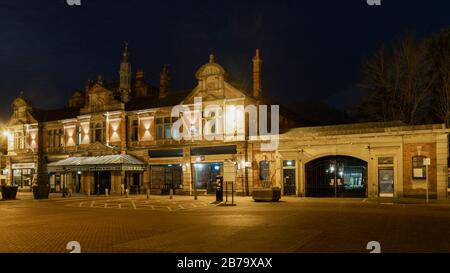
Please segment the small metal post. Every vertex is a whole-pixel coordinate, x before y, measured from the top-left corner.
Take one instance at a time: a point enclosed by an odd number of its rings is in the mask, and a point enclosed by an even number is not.
[[[198,200],[198,196],[197,189],[195,182],[193,182],[194,184],[194,200]]]
[[[148,187],[146,191],[147,195],[147,199],[149,199],[150,195],[150,190]]]
[[[105,189],[105,195],[106,197],[109,196],[109,190],[107,189]]]
[[[429,190],[428,175],[428,165],[426,165],[426,202],[428,205],[429,201]]]
[[[173,199],[173,189],[170,189],[170,199]]]
[[[228,201],[228,182],[226,182],[226,190],[225,188],[226,194],[226,200],[225,202],[227,205]]]
[[[125,189],[125,194],[127,199],[129,196],[129,194],[128,189]]]
[[[234,182],[232,182],[232,204],[234,204]]]

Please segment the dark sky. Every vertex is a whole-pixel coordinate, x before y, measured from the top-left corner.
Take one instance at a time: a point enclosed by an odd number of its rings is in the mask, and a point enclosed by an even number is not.
[[[360,76],[359,72],[362,60],[371,55],[382,41],[389,43],[408,31],[414,31],[419,35],[427,35],[450,26],[450,1],[436,0],[382,0],[382,6],[375,7],[367,5],[366,0],[250,1],[212,1],[190,0],[179,1],[107,0],[81,0],[82,7],[69,7],[64,0],[0,0],[0,118],[4,120],[9,117],[11,102],[22,90],[35,106],[43,108],[64,107],[72,90],[82,89],[87,79],[95,79],[100,73],[108,80],[117,79],[124,39],[129,41],[133,70],[140,67],[145,70],[147,80],[154,84],[158,84],[159,71],[164,63],[170,65],[174,89],[187,89],[195,86],[194,72],[207,61],[210,51],[216,55],[216,60],[239,82],[250,83],[251,61],[255,48],[260,47],[264,62],[263,73],[263,89],[266,94],[285,102],[303,99],[313,99],[322,100],[344,109],[354,96],[354,87]]]

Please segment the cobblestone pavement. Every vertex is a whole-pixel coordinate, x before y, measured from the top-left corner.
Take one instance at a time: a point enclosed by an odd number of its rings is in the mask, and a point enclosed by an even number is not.
[[[144,196],[116,197],[80,196],[65,198],[53,195],[50,200],[35,201],[29,195],[21,195],[18,201],[0,202],[0,252],[70,252],[65,248],[69,241],[79,241],[82,252],[367,252],[366,246],[369,241],[380,241],[383,252],[450,252],[450,206],[446,204],[397,204],[386,202],[378,203],[360,199],[314,199],[284,198],[282,203],[254,203],[250,198],[236,197],[237,207],[225,207],[212,204],[213,196],[200,196],[198,200],[188,196],[175,196],[172,200],[165,196],[152,196],[148,199]]]

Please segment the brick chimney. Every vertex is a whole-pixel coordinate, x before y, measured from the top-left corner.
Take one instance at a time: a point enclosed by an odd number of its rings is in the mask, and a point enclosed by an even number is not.
[[[256,49],[256,54],[253,58],[252,60],[253,64],[253,91],[252,93],[253,97],[258,98],[261,96],[262,89],[261,86],[261,73],[262,61],[260,57],[260,54],[259,49]]]
[[[170,78],[168,69],[166,65],[164,65],[162,70],[160,74],[160,85],[159,98],[163,98],[166,97],[169,91],[170,85]]]

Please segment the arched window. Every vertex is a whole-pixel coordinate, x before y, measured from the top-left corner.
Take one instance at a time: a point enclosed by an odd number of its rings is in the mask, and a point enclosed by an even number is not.
[[[412,159],[412,171],[413,179],[426,179],[426,167],[424,163],[425,156],[414,156]]]

